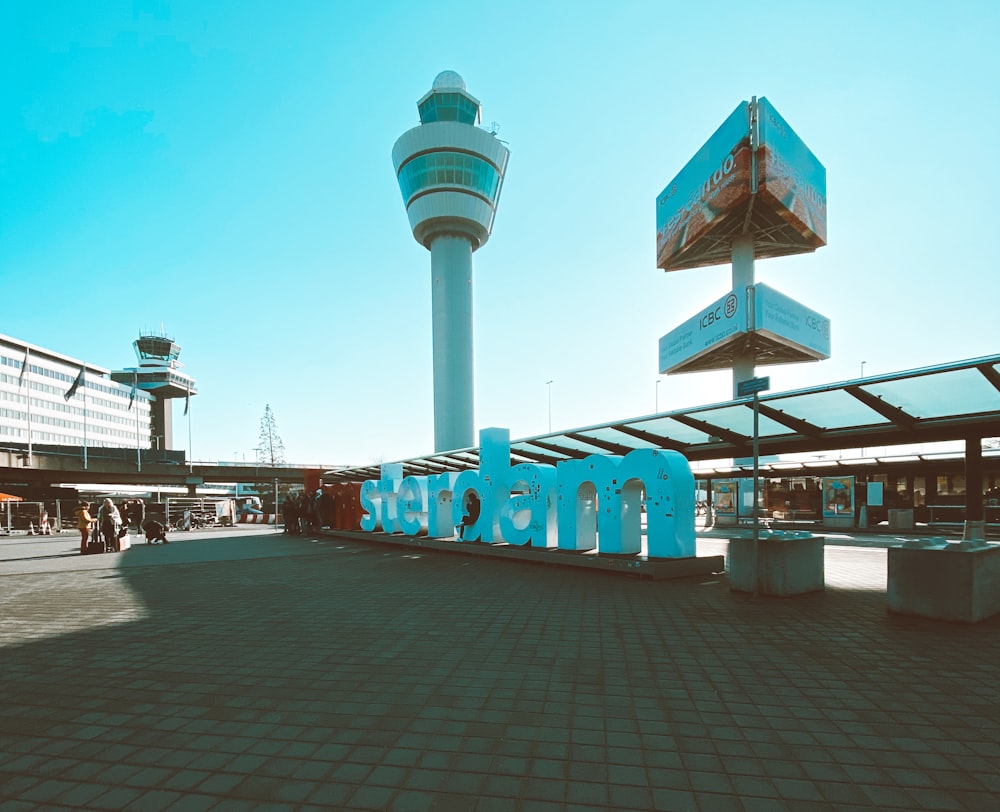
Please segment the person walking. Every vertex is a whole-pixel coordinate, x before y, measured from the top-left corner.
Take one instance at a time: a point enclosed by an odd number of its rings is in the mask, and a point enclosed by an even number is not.
[[[73,511],[77,521],[77,527],[80,531],[81,535],[81,554],[87,553],[87,545],[91,529],[95,521],[89,512],[90,503],[84,501],[79,503],[78,507]]]

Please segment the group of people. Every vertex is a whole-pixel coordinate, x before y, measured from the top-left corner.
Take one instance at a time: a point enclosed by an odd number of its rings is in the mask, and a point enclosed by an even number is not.
[[[74,512],[81,535],[81,554],[88,553],[88,545],[94,542],[102,542],[104,550],[112,550],[120,551],[120,540],[127,530],[120,511],[111,498],[106,498],[100,505],[96,518],[90,514],[90,503],[85,501],[80,503]]]
[[[152,519],[143,519],[144,513],[141,502],[135,516],[131,515],[135,508],[133,503],[123,502],[119,509],[110,497],[104,499],[98,509],[96,518],[90,512],[91,503],[84,501],[80,502],[74,513],[81,536],[81,554],[87,553],[89,544],[101,542],[105,551],[121,551],[121,538],[127,534],[130,519],[134,519],[141,527],[146,536],[147,543],[167,542],[164,524]]]
[[[321,489],[317,489],[311,496],[305,489],[297,495],[289,494],[282,508],[282,514],[285,534],[302,535],[320,530],[324,523],[325,516],[323,515],[324,495]]]

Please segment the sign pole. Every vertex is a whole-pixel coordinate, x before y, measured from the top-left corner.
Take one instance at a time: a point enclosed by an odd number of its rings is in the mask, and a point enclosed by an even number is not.
[[[759,553],[759,393],[770,389],[770,377],[755,377],[737,383],[737,397],[753,396],[753,501],[752,507],[753,515],[753,566],[754,598],[758,597],[759,593],[760,568]]]
[[[753,547],[754,569],[754,597],[757,598],[759,594],[759,567],[760,563],[759,554],[759,513],[758,509],[759,489],[759,392],[755,391],[753,395]]]

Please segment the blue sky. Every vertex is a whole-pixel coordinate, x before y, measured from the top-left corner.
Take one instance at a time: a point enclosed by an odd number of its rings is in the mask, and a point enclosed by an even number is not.
[[[266,403],[271,405],[290,461],[334,465],[397,459],[433,451],[429,253],[412,239],[389,154],[398,135],[418,123],[415,104],[442,69],[458,70],[512,151],[492,238],[475,256],[476,427],[506,426],[515,439],[547,432],[550,394],[553,430],[652,413],[658,396],[660,410],[728,400],[730,373],[659,376],[657,340],[731,287],[729,266],[665,273],[655,267],[655,197],[742,99],[766,95],[827,169],[828,245],[812,254],[756,262],[756,278],[832,319],[832,358],[824,362],[759,368],[777,391],[856,377],[899,370],[998,352],[995,200],[1000,180],[995,144],[1000,124],[1000,5],[993,2],[684,3],[456,2],[68,2],[0,0],[0,332],[110,368],[133,365],[132,342],[142,330],[162,328],[183,346],[181,359],[200,387],[191,407],[192,455],[199,460],[252,459]],[[186,426],[177,407],[174,432],[186,446]]]

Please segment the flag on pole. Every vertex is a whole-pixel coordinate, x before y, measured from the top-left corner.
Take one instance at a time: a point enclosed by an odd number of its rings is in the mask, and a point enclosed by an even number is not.
[[[29,366],[29,354],[30,350],[26,348],[18,381],[19,388],[23,385]]]
[[[132,384],[129,403],[127,410],[131,410],[134,404],[137,388],[137,372],[133,370],[132,377]]]
[[[79,387],[83,384],[84,376],[84,367],[81,366],[79,373],[68,391],[64,394],[64,398],[67,402],[75,395]]]
[[[188,415],[190,399],[190,384],[187,384],[187,391],[185,399],[185,405],[183,415],[186,416]]]

